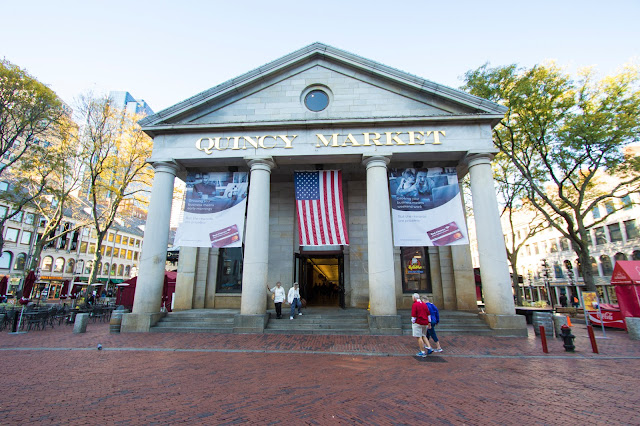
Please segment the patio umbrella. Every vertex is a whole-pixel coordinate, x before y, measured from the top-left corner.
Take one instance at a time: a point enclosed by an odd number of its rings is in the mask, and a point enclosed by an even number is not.
[[[68,297],[69,289],[70,280],[65,280],[62,287],[59,298],[61,299],[65,299]]]
[[[23,292],[22,297],[19,302],[24,305],[24,304],[28,303],[31,292],[34,284],[36,280],[36,276],[34,272],[32,271],[31,270],[25,279],[22,291]]]
[[[81,290],[82,288],[82,284],[80,284],[74,283],[70,294],[70,298],[72,299],[76,299],[78,294]]]
[[[0,296],[2,296],[6,295],[8,283],[8,279],[7,276],[4,276],[0,281]]]

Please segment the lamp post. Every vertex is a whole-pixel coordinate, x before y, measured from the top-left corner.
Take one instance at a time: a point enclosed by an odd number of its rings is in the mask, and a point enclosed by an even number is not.
[[[549,265],[546,259],[542,259],[543,275],[543,280],[544,282],[547,295],[547,299],[552,309],[554,308],[553,302],[553,298],[551,297],[550,288],[550,270]]]

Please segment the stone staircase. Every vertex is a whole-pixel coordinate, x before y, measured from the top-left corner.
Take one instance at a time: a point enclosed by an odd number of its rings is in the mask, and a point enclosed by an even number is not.
[[[368,311],[364,309],[349,309],[312,307],[303,309],[303,315],[296,316],[294,320],[290,320],[288,310],[283,309],[283,315],[282,319],[276,319],[275,314],[271,312],[268,324],[264,331],[265,334],[313,334],[336,335],[370,335],[368,319]]]
[[[233,333],[234,321],[234,316],[239,313],[239,310],[225,309],[211,310],[213,309],[195,309],[186,311],[170,312],[149,330],[153,332],[201,333]]]
[[[290,321],[288,309],[283,309],[283,319],[276,319],[274,311],[268,311],[269,319],[264,334],[359,335],[370,335],[368,318],[369,312],[365,309],[347,309],[319,307],[310,307],[303,310],[303,314]],[[186,311],[173,312],[169,313],[151,328],[150,332],[205,333],[233,333],[234,325],[234,316],[240,313],[238,309],[195,309]],[[472,334],[477,335],[493,335],[493,331],[475,314],[455,311],[440,311],[440,322],[437,328],[438,335]],[[410,310],[399,310],[398,313],[401,317],[403,335],[411,335]]]
[[[494,331],[476,314],[472,313],[456,311],[446,311],[440,310],[440,321],[436,329],[437,336],[457,335],[461,334],[486,335],[495,335]],[[400,310],[397,312],[401,315],[402,321],[402,327],[403,335],[412,335],[411,324],[411,312],[408,310]]]

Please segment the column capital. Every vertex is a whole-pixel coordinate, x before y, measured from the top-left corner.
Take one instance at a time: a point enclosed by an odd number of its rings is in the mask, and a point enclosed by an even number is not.
[[[255,170],[264,170],[269,172],[276,166],[275,162],[272,157],[256,157],[250,156],[252,157],[245,157],[244,159],[250,167],[252,171]]]
[[[372,167],[382,167],[386,168],[389,163],[391,159],[391,155],[363,155],[362,163],[368,169]]]
[[[155,172],[164,172],[172,174],[175,177],[180,170],[182,170],[181,166],[173,160],[167,160],[163,161],[150,161],[149,164],[151,164]]]
[[[494,158],[494,153],[485,152],[483,153],[469,153],[463,158],[462,162],[468,166],[468,167],[472,167],[479,164],[491,164],[492,159]]]

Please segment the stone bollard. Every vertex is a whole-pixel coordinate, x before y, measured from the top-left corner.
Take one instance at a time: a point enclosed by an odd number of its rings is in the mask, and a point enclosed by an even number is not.
[[[562,338],[562,334],[561,330],[563,325],[564,325],[568,326],[567,317],[566,315],[560,314],[555,314],[553,317],[553,321],[555,332],[556,337],[558,338]]]
[[[73,333],[85,333],[86,331],[89,315],[89,313],[80,313],[76,314],[75,319]]]
[[[626,317],[625,320],[629,337],[630,339],[635,340],[640,340],[640,317]]]

